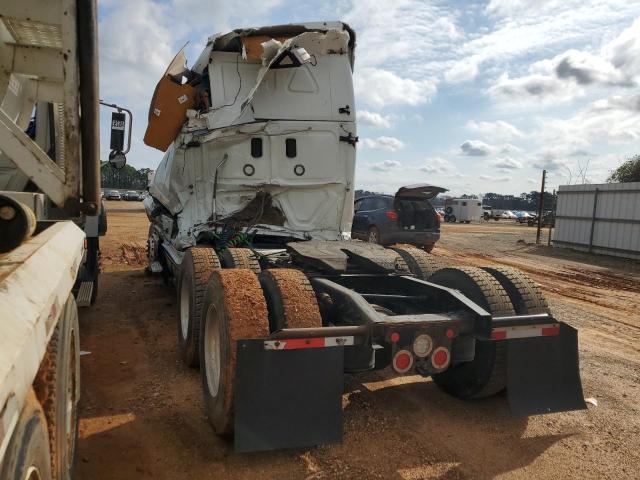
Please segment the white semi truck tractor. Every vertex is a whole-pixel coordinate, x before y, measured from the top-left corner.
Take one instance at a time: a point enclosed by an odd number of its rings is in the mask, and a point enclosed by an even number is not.
[[[105,217],[100,207],[99,115],[96,4],[92,0],[6,1],[0,2],[0,480],[67,479],[72,478],[78,419],[77,407],[80,393],[78,307],[92,303],[97,292],[98,258],[98,238],[106,229]],[[111,157],[115,163],[123,163],[122,147],[116,145]]]

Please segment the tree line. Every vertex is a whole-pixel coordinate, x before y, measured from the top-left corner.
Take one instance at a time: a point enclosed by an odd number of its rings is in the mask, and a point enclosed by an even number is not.
[[[147,168],[137,169],[129,165],[125,165],[122,169],[115,169],[107,162],[101,169],[101,184],[103,188],[110,188],[136,190],[143,190],[147,188],[148,184],[148,176],[151,169]]]

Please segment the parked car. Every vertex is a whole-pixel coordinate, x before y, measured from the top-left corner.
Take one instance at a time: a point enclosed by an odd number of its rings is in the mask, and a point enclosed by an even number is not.
[[[121,193],[115,190],[110,190],[105,192],[105,197],[103,197],[107,200],[122,200]]]
[[[501,216],[502,218],[515,220],[518,217],[512,211],[508,210],[503,212],[502,212]]]
[[[519,223],[523,224],[528,222],[531,217],[532,219],[532,215],[527,212],[521,211],[517,211],[513,213],[516,215],[516,222]]]
[[[440,237],[440,219],[435,209],[431,204],[429,200],[448,189],[440,187],[421,184],[401,187],[395,195],[376,195],[358,198],[355,202],[352,229],[352,237],[383,245],[390,245],[396,243],[407,243],[423,247],[430,252]]]
[[[543,214],[542,227],[555,227],[555,212],[548,211]],[[538,222],[538,215],[533,215],[527,221],[528,226],[537,226]]]
[[[122,195],[122,199],[128,201],[141,201],[142,197],[138,192],[134,191],[127,191]]]

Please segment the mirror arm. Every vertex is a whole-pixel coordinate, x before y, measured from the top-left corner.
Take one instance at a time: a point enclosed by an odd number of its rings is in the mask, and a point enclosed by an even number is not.
[[[131,142],[132,124],[133,116],[131,110],[125,108],[114,104],[110,104],[99,99],[99,103],[110,108],[116,109],[119,113],[123,111],[127,114],[129,118],[128,125],[128,129],[127,148],[122,153],[126,155],[130,150],[131,146]]]

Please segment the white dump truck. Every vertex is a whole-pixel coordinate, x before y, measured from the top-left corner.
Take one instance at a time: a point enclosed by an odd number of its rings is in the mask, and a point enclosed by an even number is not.
[[[45,2],[33,0],[9,1],[0,3],[0,479],[68,479],[72,477],[78,420],[77,408],[80,390],[78,306],[88,306],[96,297],[99,256],[98,238],[106,229],[105,217],[100,208],[99,113],[95,1],[53,0]],[[111,152],[114,162],[123,162],[122,147]]]

